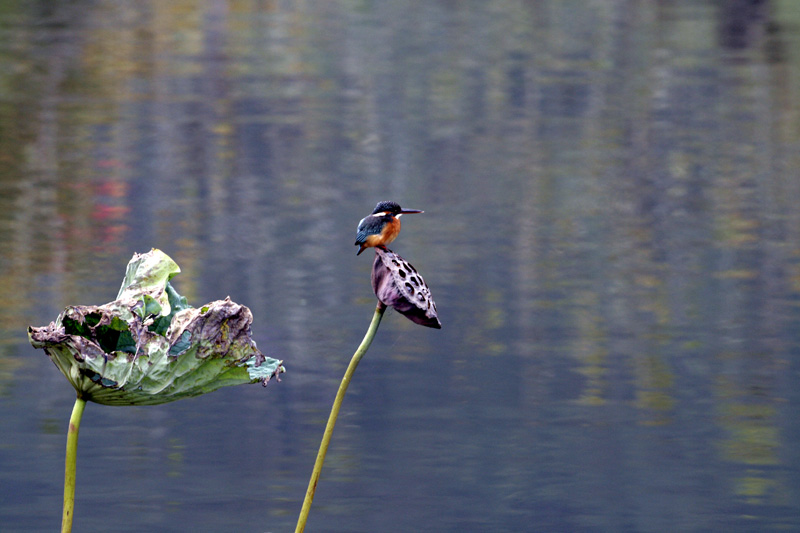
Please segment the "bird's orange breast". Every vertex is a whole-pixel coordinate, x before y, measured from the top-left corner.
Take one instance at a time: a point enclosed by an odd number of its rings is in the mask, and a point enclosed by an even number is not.
[[[396,218],[392,217],[389,221],[387,221],[381,229],[380,233],[365,236],[364,247],[374,247],[388,244],[395,240],[400,231],[400,221]]]
[[[399,233],[401,228],[401,224],[399,218],[392,217],[385,225],[381,232],[381,244],[386,244],[390,243],[395,240]]]

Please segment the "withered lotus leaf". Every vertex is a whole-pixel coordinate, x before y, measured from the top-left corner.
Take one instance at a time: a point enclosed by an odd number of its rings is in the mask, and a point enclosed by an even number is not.
[[[116,300],[101,306],[69,306],[49,326],[28,328],[29,340],[34,347],[43,349],[83,399],[109,405],[148,405],[164,403],[213,391],[223,386],[259,382],[264,384],[283,371],[282,361],[266,357],[251,338],[252,315],[249,309],[227,298],[209,303],[200,308],[194,308],[169,285],[169,280],[180,271],[178,265],[162,251],[154,249],[145,254],[135,254],[128,265],[126,275]]]

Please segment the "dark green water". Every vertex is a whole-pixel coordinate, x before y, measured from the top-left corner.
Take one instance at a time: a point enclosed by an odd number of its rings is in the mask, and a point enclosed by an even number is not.
[[[783,531],[800,529],[800,173],[800,3],[784,1],[302,2],[238,1],[117,2],[0,2],[0,530],[56,531],[60,520],[66,424],[75,394],[44,354],[29,347],[24,329],[50,322],[68,304],[102,304],[114,298],[131,254],[161,247],[183,267],[174,284],[196,306],[228,295],[253,309],[255,339],[266,354],[283,359],[288,371],[279,385],[236,387],[159,407],[117,408],[88,404],[80,434],[75,531],[292,531],[336,386],[372,315],[371,253],[355,257],[355,226],[382,199],[427,212],[407,218],[393,249],[419,269],[432,289],[444,329],[423,329],[395,313],[388,313],[343,405],[307,531]]]

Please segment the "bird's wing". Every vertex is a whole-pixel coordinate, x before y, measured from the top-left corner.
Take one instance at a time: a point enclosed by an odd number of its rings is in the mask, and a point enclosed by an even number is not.
[[[357,227],[357,232],[355,244],[360,244],[364,243],[369,235],[379,234],[383,225],[383,222],[380,217],[370,215],[360,221]]]

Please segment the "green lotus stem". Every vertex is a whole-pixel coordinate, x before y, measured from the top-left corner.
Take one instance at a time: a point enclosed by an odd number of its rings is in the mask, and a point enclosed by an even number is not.
[[[64,495],[61,533],[67,533],[71,532],[72,528],[74,509],[76,474],[77,446],[80,424],[86,401],[79,395],[76,399],[70,419],[67,437],[65,468]]]
[[[327,451],[344,396],[357,366],[369,347],[374,337],[386,308],[380,301],[376,308],[370,325],[361,343],[354,354],[347,368],[336,395],[322,439],[303,504],[298,521],[295,532],[300,533],[304,531]]]

